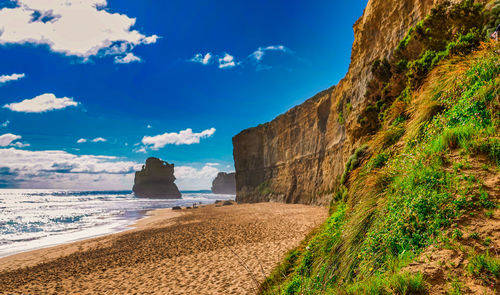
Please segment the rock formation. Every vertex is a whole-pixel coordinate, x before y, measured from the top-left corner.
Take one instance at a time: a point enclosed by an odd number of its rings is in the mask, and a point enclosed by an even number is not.
[[[232,194],[232,195],[236,194],[236,186],[235,173],[230,173],[220,172],[214,180],[213,180],[211,189],[213,194]]]
[[[181,194],[174,182],[175,181],[174,170],[174,164],[170,164],[157,158],[150,157],[146,161],[146,165],[143,165],[142,170],[135,173],[135,177],[133,191],[137,197],[150,198],[160,198],[177,199],[181,198]]]
[[[390,57],[393,50],[411,27],[428,14],[435,4],[443,1],[431,0],[370,0],[362,16],[354,25],[355,40],[353,44],[350,67],[345,77],[335,86],[323,91],[270,122],[243,131],[233,138],[234,156],[236,172],[237,202],[248,202],[277,201],[290,203],[327,204],[331,198],[331,192],[338,182],[348,158],[370,133],[376,129],[376,120],[367,115],[365,111],[369,105],[365,95],[372,76],[371,67],[375,60]]]

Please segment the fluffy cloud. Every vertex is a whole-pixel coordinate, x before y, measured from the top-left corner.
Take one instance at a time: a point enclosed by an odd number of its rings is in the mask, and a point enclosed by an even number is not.
[[[16,73],[9,75],[1,75],[0,78],[0,85],[6,83],[10,81],[15,81],[21,79],[25,77],[25,75],[24,73],[20,74],[14,74]],[[1,33],[0,34],[0,40],[1,38]],[[1,32],[1,29],[0,31]]]
[[[8,121],[7,119],[4,123],[0,124],[1,127],[7,127],[10,123],[9,119]]]
[[[225,53],[224,56],[225,57],[219,58],[219,68],[223,69],[226,68],[231,68],[236,66],[236,64],[233,56],[232,56],[227,53]]]
[[[114,60],[116,62],[114,63],[125,64],[137,62],[141,62],[143,60],[132,53],[127,53],[125,56],[121,57],[116,56]]]
[[[87,141],[87,139],[83,138],[81,138],[77,140],[77,143],[86,143]]]
[[[133,175],[134,171],[139,169],[141,165],[131,161],[123,161],[116,157],[92,155],[83,155],[79,156],[63,151],[56,150],[48,151],[29,151],[12,148],[0,149],[0,169],[7,169],[17,176],[5,186],[10,187],[39,188],[57,188],[106,189],[130,189],[133,182]]]
[[[0,146],[3,147],[9,146],[12,142],[18,139],[21,139],[21,136],[16,135],[9,133],[8,133],[0,136]]]
[[[12,134],[11,133],[7,133],[7,134],[0,135],[0,147],[14,146],[15,147],[21,148],[30,146],[31,145],[27,143],[17,142],[13,142],[15,141],[22,138],[21,136]]]
[[[81,189],[103,190],[108,189],[132,189],[134,173],[142,167],[142,163],[124,160],[116,157],[93,155],[75,155],[61,150],[35,151],[29,151],[12,148],[0,148],[0,186],[7,187],[36,188]],[[205,165],[200,169],[188,166],[175,166],[176,183],[181,190],[193,190],[210,189],[212,181],[220,170],[210,165]],[[4,177],[7,173],[9,177]]]
[[[144,136],[142,140],[142,144],[147,147],[153,150],[157,150],[164,147],[169,144],[182,145],[189,145],[199,143],[201,138],[206,138],[210,137],[215,133],[216,129],[212,128],[205,130],[199,133],[193,133],[192,129],[188,128],[177,133],[174,132],[170,133],[165,133],[160,135],[152,136]],[[140,151],[141,152],[145,152],[145,149]]]
[[[212,58],[212,54],[211,53],[207,53],[203,56],[201,53],[197,53],[193,58],[189,59],[189,61],[202,64],[204,65],[208,65],[210,62]]]
[[[47,112],[48,111],[62,109],[73,106],[78,106],[79,103],[74,101],[72,98],[65,97],[61,98],[57,98],[54,94],[48,93],[37,96],[34,98],[24,100],[18,103],[13,103],[2,106],[16,112],[35,113]]]
[[[218,169],[210,165],[207,164],[200,169],[198,169],[188,166],[177,166],[173,169],[175,169],[176,183],[180,189],[187,190],[197,190],[208,189],[211,187],[213,179],[216,177],[219,171]]]
[[[101,0],[14,0],[16,7],[7,7],[0,10],[0,44],[32,44],[47,45],[52,51],[71,56],[75,56],[87,59],[92,56],[101,55],[123,55],[129,52],[136,46],[143,44],[151,44],[157,42],[158,35],[147,36],[132,28],[137,20],[124,14],[112,13],[107,10],[107,0]]]

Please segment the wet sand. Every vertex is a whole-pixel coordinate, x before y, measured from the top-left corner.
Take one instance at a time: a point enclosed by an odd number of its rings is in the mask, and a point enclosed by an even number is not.
[[[138,222],[133,230],[102,237],[18,254],[0,259],[0,294],[253,294],[257,284],[263,280],[281,260],[287,251],[295,247],[314,228],[323,222],[327,215],[326,208],[298,205],[289,205],[273,203],[262,203],[216,207],[212,205],[196,209],[177,211],[162,209],[151,212],[151,216]]]

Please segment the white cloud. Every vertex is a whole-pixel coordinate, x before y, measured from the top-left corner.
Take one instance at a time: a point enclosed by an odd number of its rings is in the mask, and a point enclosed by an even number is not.
[[[57,98],[54,94],[48,93],[37,96],[34,98],[24,100],[18,103],[13,103],[2,106],[16,112],[35,113],[47,112],[48,111],[62,109],[73,106],[78,106],[79,103],[74,101],[72,98],[65,97],[61,98]]]
[[[147,151],[145,147],[142,147],[138,148],[134,150],[132,150],[136,153],[147,153]]]
[[[208,65],[213,57],[211,53],[206,53],[204,56],[200,53],[196,53],[194,57],[189,60],[189,61],[202,64],[204,65]]]
[[[114,60],[116,62],[114,63],[125,64],[137,62],[141,62],[143,60],[132,53],[127,53],[125,56],[121,57],[116,56]]]
[[[251,54],[247,56],[247,58],[237,62],[233,56],[225,52],[223,55],[213,55],[210,53],[208,53],[204,56],[200,53],[195,54],[193,58],[192,58],[187,61],[198,63],[205,65],[210,64],[212,59],[217,58],[218,60],[218,67],[221,69],[226,69],[231,68],[249,63],[255,66],[257,70],[269,69],[272,68],[271,66],[261,65],[260,62],[267,52],[272,51],[293,54],[293,51],[289,49],[283,45],[271,45],[273,46],[260,47]]]
[[[7,133],[0,136],[0,147],[5,147],[11,145],[12,142],[16,140],[21,139],[21,136],[12,134],[11,133]]]
[[[9,145],[12,146],[20,148],[28,147],[31,145],[28,143],[16,142]]]
[[[97,137],[97,138],[92,139],[92,142],[96,143],[101,142],[105,142],[108,140],[106,139],[101,137]]]
[[[272,45],[274,46],[260,47],[249,56],[257,61],[260,61],[263,57],[267,51],[273,51],[290,52],[290,50],[289,49],[282,45]]]
[[[131,189],[133,183],[134,171],[140,169],[141,165],[135,162],[129,161],[123,161],[116,157],[93,155],[83,155],[79,156],[63,151],[58,150],[40,151],[29,151],[12,148],[0,149],[0,167],[7,168],[15,177],[6,184],[9,187],[36,188],[65,188],[70,189],[74,188],[85,189]]]
[[[204,165],[211,166],[219,166],[222,164],[218,163],[207,163]]]
[[[71,56],[75,56],[87,59],[92,56],[109,54],[113,55],[124,54],[131,51],[134,47],[143,44],[151,44],[157,42],[158,35],[147,36],[131,28],[136,24],[136,19],[123,14],[108,12],[106,0],[15,0],[17,7],[10,8],[6,7],[0,10],[0,26],[2,33],[0,37],[0,44],[28,44],[47,45],[52,51]]]
[[[25,75],[24,73],[20,74],[14,74],[16,73],[9,75],[1,75],[0,78],[0,84],[2,84],[6,83],[10,81],[15,81],[21,79],[25,77]],[[1,38],[1,29],[0,31],[0,40]]]
[[[160,135],[152,136],[144,136],[142,140],[142,144],[149,148],[153,150],[157,150],[169,144],[182,145],[188,145],[198,143],[201,141],[199,139],[211,137],[215,133],[216,129],[212,128],[205,130],[199,133],[193,133],[192,129],[188,128],[188,129],[180,131],[179,133],[171,132],[173,133],[165,133]]]
[[[77,143],[86,143],[87,141],[87,139],[83,138],[81,138],[77,140]]]
[[[219,68],[223,69],[224,68],[231,68],[236,66],[234,59],[235,58],[227,53],[225,53],[224,56],[225,57],[219,58]]]
[[[0,124],[1,127],[7,127],[10,123],[9,119],[8,121],[7,119],[4,123]]]
[[[110,189],[131,189],[133,184],[134,172],[140,170],[142,164],[110,156],[90,155],[77,155],[59,150],[30,151],[13,148],[0,148],[0,169],[6,170],[11,177],[2,179],[2,184],[7,187],[34,188],[85,189],[105,190]],[[216,168],[205,164],[201,169],[188,166],[175,166],[176,183],[181,190],[193,190],[210,189],[212,181],[220,170]]]
[[[149,123],[147,126],[148,129],[151,129],[152,127]]]
[[[210,165],[206,165],[200,169],[198,169],[188,166],[175,166],[174,170],[175,170],[176,183],[180,189],[185,190],[197,190],[208,189],[211,187],[213,179],[216,177],[219,171],[218,169]]]

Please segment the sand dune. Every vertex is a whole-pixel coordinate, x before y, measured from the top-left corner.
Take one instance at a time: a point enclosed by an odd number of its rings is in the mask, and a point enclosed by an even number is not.
[[[283,257],[286,251],[296,246],[309,232],[326,218],[327,212],[324,208],[299,205],[290,205],[269,203],[215,207],[209,206],[180,212],[167,209],[155,211],[153,216],[138,223],[138,227],[130,231],[98,238],[20,254],[0,259],[0,293],[5,294],[252,294],[255,287],[254,280],[261,281]]]

